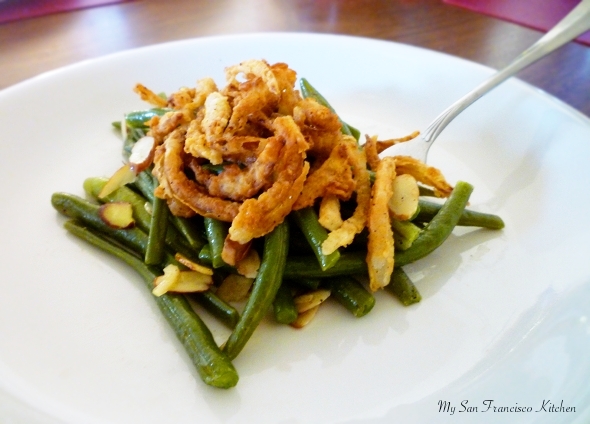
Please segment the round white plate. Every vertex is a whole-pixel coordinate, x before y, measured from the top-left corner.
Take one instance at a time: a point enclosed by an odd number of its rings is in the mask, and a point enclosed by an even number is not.
[[[358,320],[334,302],[325,306],[310,326],[300,331],[265,321],[235,362],[241,378],[237,388],[225,391],[204,386],[138,277],[125,266],[71,236],[62,227],[63,219],[50,207],[50,195],[58,190],[83,195],[82,182],[88,176],[109,175],[121,164],[121,142],[110,126],[127,111],[146,107],[131,90],[138,81],[157,91],[169,92],[209,75],[223,85],[223,67],[254,57],[288,64],[323,92],[344,120],[366,133],[395,138],[425,127],[439,112],[490,74],[491,69],[449,56],[396,43],[340,36],[305,34],[258,34],[195,39],[143,48],[84,62],[42,75],[0,92],[1,123],[0,180],[3,184],[0,229],[2,235],[0,317],[0,416],[8,423],[324,423],[376,423],[477,422],[554,423],[587,422],[590,416],[590,263],[588,259],[590,159],[590,119],[519,80],[512,79],[476,103],[447,128],[434,147],[428,160],[454,182],[465,179],[475,186],[470,207],[502,215],[507,225],[503,231],[458,230],[437,252],[407,268],[422,293],[422,303],[406,308],[386,292],[378,293],[375,310]],[[216,338],[222,341],[228,330],[210,321]]]

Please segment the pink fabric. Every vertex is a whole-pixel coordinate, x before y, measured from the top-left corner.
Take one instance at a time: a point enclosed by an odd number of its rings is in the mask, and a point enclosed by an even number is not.
[[[121,3],[130,0],[0,0],[0,24],[7,22],[61,12],[110,4]]]
[[[580,0],[443,0],[445,3],[465,8],[477,12],[525,26],[545,32],[552,27],[580,2]],[[586,32],[579,37],[577,41],[590,46],[590,32]]]

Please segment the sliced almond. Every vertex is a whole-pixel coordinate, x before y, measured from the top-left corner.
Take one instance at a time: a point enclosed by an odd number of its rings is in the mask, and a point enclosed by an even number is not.
[[[157,296],[161,296],[163,294],[168,292],[185,293],[203,292],[208,290],[213,283],[212,276],[206,275],[196,271],[186,270],[188,271],[179,271],[178,276],[175,274],[158,276],[154,281],[155,288],[152,292]]]
[[[231,274],[225,278],[219,286],[216,292],[216,295],[226,302],[239,302],[246,299],[253,283],[254,279],[245,277],[237,274]]]
[[[101,205],[98,210],[100,218],[110,227],[116,229],[125,229],[133,227],[135,225],[135,221],[133,217],[133,208],[131,204],[127,202],[109,202]]]
[[[175,285],[177,281],[180,277],[180,271],[178,267],[173,264],[168,264],[164,269],[164,275],[157,277],[154,281],[155,288],[151,292],[156,296],[160,296],[166,293],[169,289]]]
[[[318,305],[309,309],[304,312],[300,313],[296,319],[290,324],[293,327],[298,329],[302,328],[310,323],[315,316],[320,306]]]
[[[389,209],[392,217],[400,221],[408,220],[413,217],[417,210],[419,202],[419,188],[416,180],[411,174],[402,174],[395,177],[393,181],[393,193],[388,203]]]
[[[129,158],[129,163],[131,168],[135,173],[136,175],[149,167],[153,162],[156,145],[154,137],[150,136],[144,136],[136,141],[133,146]]]
[[[188,268],[193,271],[197,271],[203,274],[208,275],[213,275],[213,271],[212,269],[202,265],[194,262],[179,253],[175,253],[175,258],[178,262],[184,265]]]
[[[319,289],[310,292],[299,295],[294,298],[295,305],[297,310],[300,314],[318,306],[326,300],[330,296],[331,292],[325,289]]]
[[[260,257],[258,253],[255,249],[250,249],[247,255],[237,263],[236,268],[239,274],[249,278],[256,278],[260,267],[261,261]]]
[[[168,291],[183,293],[200,292],[207,291],[213,282],[212,276],[197,271],[189,270],[184,270],[179,272],[179,277],[174,284],[170,287]]]
[[[129,183],[134,182],[136,178],[136,174],[131,167],[129,163],[127,163],[120,168],[111,176],[98,195],[98,198],[102,199],[110,194],[119,188]]]

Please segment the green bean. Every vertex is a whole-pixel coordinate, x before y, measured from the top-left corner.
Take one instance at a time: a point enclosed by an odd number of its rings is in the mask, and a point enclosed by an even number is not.
[[[448,236],[452,231],[458,219],[468,200],[473,188],[470,184],[463,182],[458,182],[453,192],[441,209],[408,250],[396,252],[395,257],[395,266],[402,266],[426,256],[438,247]],[[366,252],[343,252],[338,263],[325,272],[308,256],[290,257],[287,262],[285,269],[285,277],[290,279],[303,277],[310,278],[320,278],[341,275],[367,275]]]
[[[127,186],[120,187],[107,196],[101,199],[98,198],[99,193],[108,181],[106,178],[96,177],[91,177],[84,180],[84,189],[89,196],[91,196],[100,202],[127,202],[131,204],[133,208],[133,216],[138,227],[148,233],[150,232],[152,217],[145,207],[145,203],[149,200]],[[169,214],[167,214],[173,226],[167,226],[165,242],[173,250],[191,257],[195,256],[191,251],[197,251],[203,247],[205,243],[204,239],[187,219]],[[148,173],[147,178],[151,178]]]
[[[211,248],[209,244],[205,244],[199,252],[198,257],[199,261],[212,267],[212,259]],[[220,268],[216,268],[216,272],[220,270],[231,273],[238,273],[235,267],[229,265],[224,262],[224,263]]]
[[[358,129],[354,127],[349,124],[346,124],[352,136],[358,141],[359,141],[361,133]]]
[[[147,121],[155,116],[162,116],[171,109],[164,108],[153,108],[148,110],[133,111],[125,115],[125,121],[128,127],[133,128],[147,128],[146,121]]]
[[[78,196],[66,193],[53,193],[51,200],[52,206],[63,215],[81,222],[85,225],[107,235],[114,240],[143,256],[147,247],[148,238],[146,233],[135,227],[127,229],[115,229],[107,225],[99,215],[99,206],[88,201]]]
[[[125,122],[126,136],[123,142],[123,148],[124,156],[127,157],[131,154],[132,148],[139,139],[145,136],[149,128],[145,122],[155,116],[160,116],[170,110],[165,108],[154,108],[154,109],[131,112],[125,115]],[[122,122],[112,122],[113,126],[122,132]]]
[[[154,190],[156,185],[154,180],[150,171],[144,170],[138,174],[136,179],[133,184],[136,189],[152,204],[154,200]]]
[[[218,175],[223,171],[225,170],[226,166],[230,164],[230,162],[222,162],[222,163],[214,165],[215,164],[207,163],[201,165],[202,169],[209,171],[217,175]]]
[[[145,207],[147,199],[127,186],[123,186],[117,189],[103,199],[99,199],[98,195],[108,180],[100,177],[91,177],[84,180],[84,188],[86,192],[100,202],[124,201],[132,204],[134,217],[137,226],[148,234],[150,232],[152,217]],[[195,231],[183,228],[187,233],[180,232],[175,226],[170,225],[166,225],[166,230],[164,242],[172,251],[181,253],[185,256],[191,259],[195,259],[197,255],[196,252],[203,246],[205,242]],[[167,212],[168,217],[173,223],[178,218]],[[189,230],[194,232],[189,234]],[[194,237],[190,241],[189,237]],[[153,203],[152,205],[152,214],[153,212]]]
[[[59,212],[101,233],[133,251],[143,258],[147,249],[148,235],[144,232],[137,228],[119,230],[108,226],[100,217],[98,213],[99,206],[77,196],[64,193],[55,193],[52,197],[52,203]],[[240,315],[235,308],[218,298],[212,291],[192,294],[196,301],[222,322],[233,329]],[[185,267],[177,261],[171,253],[166,252],[162,265],[172,263],[182,268]]]
[[[318,221],[318,217],[312,206],[298,210],[292,211],[291,215],[308,242],[313,251],[322,270],[325,271],[334,266],[338,261],[340,257],[340,252],[337,250],[326,256],[322,251],[322,244],[326,239],[328,235],[326,230]]]
[[[188,294],[191,298],[224,324],[231,329],[235,328],[240,316],[238,311],[232,306],[217,296],[216,294],[209,290],[206,291]]]
[[[277,292],[273,302],[273,310],[276,321],[282,324],[290,324],[297,319],[298,315],[297,309],[295,305],[291,289],[287,283],[284,280]]]
[[[303,77],[300,81],[301,92],[304,98],[312,98],[322,105],[326,107],[335,114],[336,114],[335,110],[323,96]],[[353,133],[349,127],[344,121],[340,120],[342,126],[341,130],[343,134],[347,135],[354,136]],[[357,131],[357,132],[360,137],[360,132]],[[355,137],[358,140],[359,139]]]
[[[197,226],[198,225],[195,221],[196,217],[190,218],[185,218],[177,216],[170,214],[170,219],[172,224],[178,231],[183,237],[190,246],[190,247],[196,251],[198,251],[207,243]]]
[[[331,296],[335,298],[338,302],[351,312],[357,317],[362,317],[371,311],[375,304],[375,298],[360,282],[349,276],[340,276],[327,279],[326,281],[331,290]]]
[[[319,288],[321,280],[320,278],[309,278],[301,277],[299,278],[293,278],[288,280],[290,284],[291,283],[306,289],[315,290]]]
[[[205,244],[201,249],[199,252],[198,257],[200,261],[208,265],[211,265],[212,263],[211,248],[209,244]]]
[[[133,147],[138,140],[146,135],[147,129],[141,128],[127,128],[127,135],[124,141],[123,145],[123,149],[124,157],[128,158],[132,151]]]
[[[167,230],[165,236],[165,243],[172,251],[176,253],[180,253],[184,256],[191,260],[198,262],[198,250],[191,247],[186,240],[186,239],[173,225],[169,225],[170,219],[166,222]],[[168,212],[169,218],[172,213]]]
[[[395,255],[395,266],[402,266],[415,261],[429,254],[442,244],[451,233],[456,225],[470,197],[473,188],[469,183],[458,181],[451,194],[439,211],[415,240],[410,248],[404,251],[398,251]]]
[[[409,221],[400,221],[396,219],[392,219],[392,224],[393,230],[397,232],[406,238],[410,239],[414,239],[421,233],[422,229],[416,225]]]
[[[412,240],[409,240],[404,237],[395,231],[393,234],[394,239],[394,243],[395,249],[400,250],[406,250],[411,246]]]
[[[137,226],[145,232],[149,232],[151,219],[151,216],[145,207],[146,199],[141,195],[126,186],[120,187],[108,195],[101,199],[97,198],[99,194],[108,181],[108,179],[100,177],[91,177],[84,180],[83,187],[87,194],[102,203],[107,202],[114,202],[119,201],[131,203],[133,210],[133,215]]]
[[[421,299],[421,295],[409,277],[401,267],[394,268],[394,270],[389,283],[385,288],[394,295],[406,306],[419,302]]]
[[[235,368],[228,357],[218,347],[210,331],[205,324],[193,310],[184,296],[177,294],[167,293],[158,297],[154,296],[157,305],[180,341],[184,346],[186,351],[196,368],[200,376],[205,383],[212,386],[225,389],[233,387],[237,384],[239,377]],[[134,269],[143,279],[147,287],[151,290],[156,273],[139,259],[72,221],[68,221],[65,225],[66,229],[75,235],[123,261]]]
[[[92,177],[84,180],[84,189],[88,195],[93,197],[100,202],[114,202],[118,201],[130,203],[133,207],[133,216],[138,227],[149,234],[152,224],[152,215],[146,210],[145,205],[148,200],[140,194],[126,186],[120,187],[104,198],[99,199],[98,195],[108,180],[106,178]],[[195,246],[190,245],[189,239],[174,226],[166,225],[166,235],[163,242],[170,247],[175,252],[179,252],[192,259],[196,256],[193,250],[197,250],[201,248],[205,242],[202,238],[194,240]],[[169,213],[165,215],[173,222],[178,218]]]
[[[400,221],[392,218],[391,222],[394,235],[395,248],[402,250],[407,250],[421,233],[421,228],[409,221]]]
[[[310,245],[305,237],[299,228],[295,225],[291,226],[291,231],[289,239],[289,250],[290,254],[297,255],[315,255]]]
[[[260,269],[253,285],[252,291],[245,306],[239,321],[225,344],[224,350],[231,359],[235,358],[243,348],[271,306],[277,291],[282,282],[288,247],[289,230],[287,221],[285,221],[264,237],[264,246]]]
[[[500,229],[504,228],[504,221],[497,215],[474,211],[465,208],[457,224],[459,226],[473,226],[491,229]],[[414,221],[419,222],[427,222],[431,220],[441,208],[441,205],[436,203],[420,199],[419,204],[419,212]]]
[[[431,197],[436,197],[436,195],[433,189],[420,185],[418,185],[419,189],[419,194],[420,196]]]
[[[147,265],[162,263],[164,257],[166,234],[168,226],[169,210],[165,200],[156,197],[153,204],[150,229],[148,235],[148,243],[144,260]]]
[[[148,234],[138,228],[118,229],[111,227],[103,221],[99,214],[99,206],[75,195],[64,193],[54,193],[52,196],[52,204],[60,213],[77,221],[99,232],[110,239],[129,249],[143,258],[146,253],[148,242]],[[181,266],[171,253],[166,250],[165,255],[162,263],[173,263]]]
[[[313,256],[290,256],[287,260],[284,273],[285,278],[289,279],[306,278],[322,278],[342,275],[367,274],[366,251],[361,251],[357,252],[343,252],[338,262],[330,269],[323,271]]]
[[[226,263],[222,258],[222,254],[223,248],[228,231],[228,227],[227,223],[221,221],[213,218],[204,218],[205,233],[208,241],[211,257],[211,265],[215,268],[223,267]]]

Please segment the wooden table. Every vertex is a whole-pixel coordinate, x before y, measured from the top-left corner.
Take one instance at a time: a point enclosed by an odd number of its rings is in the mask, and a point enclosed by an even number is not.
[[[495,68],[501,68],[541,36],[540,32],[445,4],[440,0],[161,0],[135,0],[124,3],[50,15],[7,23],[0,25],[0,89],[30,78],[40,73],[82,60],[137,47],[174,40],[220,34],[271,31],[312,32],[345,34],[397,41],[455,55]],[[521,73],[519,77],[552,94],[585,114],[590,116],[590,48],[577,43],[571,43]]]

